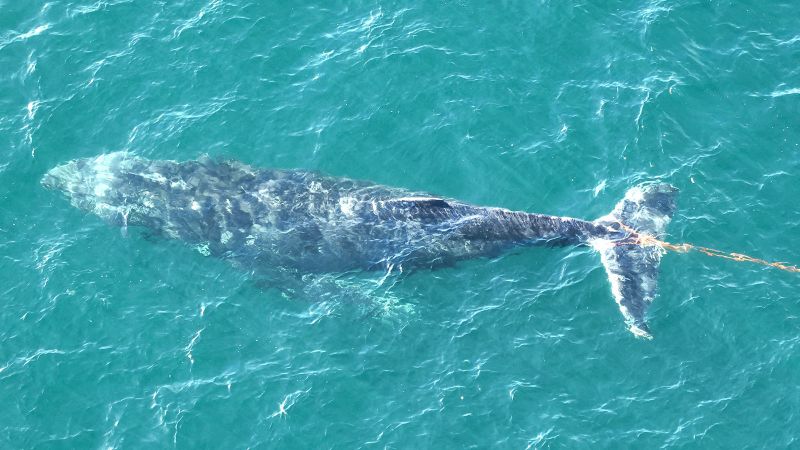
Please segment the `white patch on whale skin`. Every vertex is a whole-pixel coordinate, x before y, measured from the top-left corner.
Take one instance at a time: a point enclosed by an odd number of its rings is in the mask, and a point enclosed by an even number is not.
[[[342,213],[348,216],[352,216],[354,213],[354,208],[357,202],[355,198],[349,197],[343,197],[339,199],[339,206]]]
[[[638,204],[644,202],[644,192],[639,187],[635,187],[630,189],[626,192],[625,199]]]
[[[151,172],[153,173],[146,173],[141,175],[143,179],[144,178],[154,182],[158,184],[165,185],[168,181],[164,176],[159,173],[155,172]]]
[[[317,181],[313,181],[309,184],[308,191],[311,193],[319,193],[324,191],[323,187],[321,183]]]
[[[190,187],[189,186],[184,180],[180,179],[180,180],[170,182],[170,188],[175,189],[186,190]]]
[[[201,208],[200,204],[195,200],[192,200],[190,207],[192,210],[199,211]]]
[[[146,192],[143,194],[142,205],[147,208],[151,208],[151,209],[155,207],[155,204],[152,198],[153,196],[150,192]]]
[[[276,209],[282,206],[279,198],[272,195],[272,190],[269,186],[259,189],[255,194],[255,196],[258,201],[266,205],[272,209]],[[271,181],[267,183],[269,185],[273,183]]]
[[[203,243],[205,244],[199,245],[195,248],[198,252],[204,256],[210,256],[211,254],[210,248],[208,243]]]
[[[613,272],[619,268],[616,263],[609,257],[616,244],[608,239],[591,239],[587,242],[599,253],[608,278],[611,285],[612,294],[626,322],[632,322],[633,318],[626,307],[621,304],[623,298],[621,289],[622,275]]]
[[[93,161],[93,180],[87,178],[85,182],[94,184],[93,192],[95,196],[101,198],[105,197],[117,177],[116,168],[120,161],[124,161],[127,154],[124,152],[114,152],[97,156]]]
[[[102,155],[95,159],[94,169],[95,173],[95,180],[104,180],[108,181],[113,180],[114,176],[111,165],[110,165],[112,158],[107,157],[107,155]]]
[[[220,238],[220,242],[224,245],[228,243],[233,236],[233,232],[232,234],[231,232],[226,230],[227,231],[222,232]]]
[[[110,188],[109,184],[103,183],[99,183],[95,185],[94,190],[94,195],[97,197],[104,197],[106,193]]]

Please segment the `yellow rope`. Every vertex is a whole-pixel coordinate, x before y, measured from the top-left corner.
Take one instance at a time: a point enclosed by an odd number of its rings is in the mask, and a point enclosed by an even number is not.
[[[686,243],[678,244],[674,244],[660,240],[652,236],[645,234],[641,234],[621,223],[622,228],[631,234],[632,244],[647,246],[655,246],[680,253],[687,253],[693,250],[709,256],[717,257],[734,261],[755,263],[760,265],[767,266],[790,272],[800,273],[800,269],[796,266],[778,262],[772,262],[738,253],[730,252],[725,252],[718,250]]]

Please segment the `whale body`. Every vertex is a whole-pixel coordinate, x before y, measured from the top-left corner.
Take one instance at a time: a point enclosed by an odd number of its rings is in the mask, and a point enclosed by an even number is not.
[[[75,207],[93,213],[117,227],[142,226],[153,232],[199,247],[203,252],[246,268],[278,267],[305,273],[434,268],[466,259],[496,256],[514,247],[540,245],[591,245],[599,252],[610,281],[614,297],[630,331],[640,337],[651,337],[644,315],[656,294],[661,248],[638,244],[640,234],[661,238],[674,212],[676,188],[664,183],[644,184],[631,188],[610,214],[593,221],[477,206],[453,200],[362,181],[331,177],[308,171],[259,169],[234,161],[219,161],[208,158],[192,161],[148,160],[123,151],[67,162],[48,171],[42,179],[43,186],[64,192]]]

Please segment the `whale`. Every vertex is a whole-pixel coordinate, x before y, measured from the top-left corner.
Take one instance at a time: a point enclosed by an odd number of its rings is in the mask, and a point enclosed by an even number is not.
[[[514,248],[536,246],[589,246],[597,251],[611,285],[611,291],[629,331],[638,337],[652,339],[646,315],[657,293],[658,270],[663,251],[659,246],[642,245],[643,236],[662,238],[675,210],[677,189],[664,182],[643,183],[630,188],[609,214],[594,220],[587,220],[474,205],[449,198],[369,182],[329,176],[311,171],[256,168],[241,162],[203,157],[190,161],[152,160],[125,151],[68,161],[47,171],[40,182],[47,189],[63,192],[72,205],[122,229],[136,226],[166,238],[183,241],[204,253],[248,269],[277,268],[303,274],[377,270],[407,272],[453,266],[461,260],[496,257]]]

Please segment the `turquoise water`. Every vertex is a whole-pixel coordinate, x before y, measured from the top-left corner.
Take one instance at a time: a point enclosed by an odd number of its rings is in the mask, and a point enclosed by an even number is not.
[[[438,194],[478,204],[592,219],[607,213],[630,186],[645,180],[664,180],[682,189],[668,239],[799,263],[800,174],[800,13],[795,2],[747,1],[479,2],[475,1],[263,3],[256,2],[0,1],[0,425],[0,448],[463,448],[796,447],[800,433],[800,303],[797,274],[693,254],[663,257],[660,295],[649,312],[654,341],[635,340],[624,328],[597,253],[585,248],[530,249],[386,282],[380,272],[306,278],[311,295],[290,297],[178,242],[154,241],[133,230],[127,237],[38,185],[45,170],[68,160],[122,149],[153,159],[234,158],[259,167],[302,168]]]

